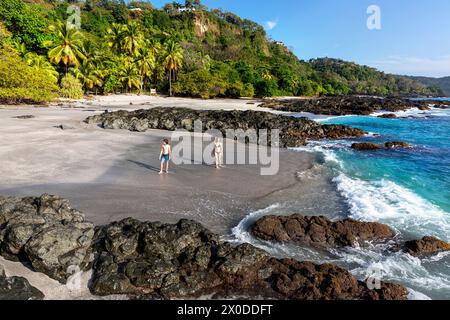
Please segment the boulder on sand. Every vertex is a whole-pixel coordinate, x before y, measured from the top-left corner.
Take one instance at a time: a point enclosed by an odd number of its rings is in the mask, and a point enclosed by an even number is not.
[[[304,216],[296,214],[289,216],[276,216],[272,215],[261,218],[251,227],[250,231],[252,235],[259,239],[268,241],[295,242],[310,245],[324,247],[337,247],[361,245],[368,241],[381,241],[395,237],[395,232],[386,225],[374,222],[362,222],[351,219],[333,222],[322,216]]]
[[[79,212],[71,208],[67,200],[45,194],[40,197],[31,198],[0,197],[0,254],[10,260],[30,262],[35,271],[45,273],[50,277],[64,283],[76,271],[89,269],[94,257],[90,250],[94,232],[94,225],[84,221],[84,216]]]
[[[41,300],[44,298],[44,294],[40,291],[31,285],[25,278],[21,277],[7,277],[4,270],[0,264],[0,301],[7,300]]]

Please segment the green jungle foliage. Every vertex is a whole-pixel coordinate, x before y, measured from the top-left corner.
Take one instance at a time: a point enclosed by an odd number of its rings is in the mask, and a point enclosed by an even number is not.
[[[200,98],[235,97],[309,96],[353,94],[400,95],[438,95],[442,93],[438,88],[425,86],[419,82],[409,78],[386,74],[369,67],[339,60],[326,58],[307,61],[300,60],[282,43],[269,40],[263,27],[252,21],[243,19],[232,13],[216,9],[208,9],[198,1],[174,2],[166,4],[162,9],[155,9],[150,2],[132,2],[126,3],[122,0],[92,0],[67,2],[55,0],[0,0],[0,46],[6,47],[15,52],[0,59],[1,70],[7,71],[12,59],[18,62],[18,68],[39,70],[33,73],[40,84],[29,84],[29,92],[25,92],[24,81],[14,87],[14,77],[21,73],[3,75],[1,93],[5,96],[14,96],[37,101],[51,99],[54,80],[58,82],[61,96],[80,97],[78,86],[85,92],[98,94],[119,93],[148,93],[154,87],[161,93]],[[40,85],[45,88],[40,99],[31,92]],[[75,18],[72,5],[79,6],[80,19]],[[80,29],[71,24],[80,21]]]

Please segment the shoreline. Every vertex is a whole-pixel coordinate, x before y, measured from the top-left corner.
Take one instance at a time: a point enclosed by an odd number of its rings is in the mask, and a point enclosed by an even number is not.
[[[99,225],[130,216],[146,221],[152,221],[159,220],[171,223],[175,222],[181,218],[187,218],[198,221],[214,232],[218,232],[226,237],[230,235],[232,228],[237,226],[245,219],[249,213],[263,210],[276,202],[285,204],[281,207],[276,207],[272,213],[298,213],[304,208],[301,213],[314,215],[325,214],[317,209],[317,205],[324,196],[329,197],[330,193],[334,193],[334,200],[330,201],[328,210],[323,205],[321,210],[330,212],[336,215],[329,218],[336,218],[347,209],[342,197],[339,193],[336,186],[331,181],[331,177],[321,169],[316,167],[322,165],[314,155],[296,151],[284,150],[286,164],[290,174],[283,176],[291,178],[284,179],[275,186],[270,182],[271,188],[259,191],[244,199],[225,197],[231,193],[222,189],[223,184],[229,182],[230,175],[236,181],[231,185],[242,187],[243,192],[251,191],[255,181],[251,181],[249,185],[241,185],[246,175],[253,176],[256,168],[227,168],[225,177],[216,177],[215,185],[216,191],[206,196],[207,199],[220,198],[213,204],[213,208],[222,208],[225,215],[229,215],[230,209],[224,209],[229,201],[234,203],[235,212],[226,224],[223,215],[219,214],[214,217],[206,217],[211,211],[211,202],[204,212],[193,211],[186,216],[186,212],[180,215],[174,212],[186,207],[186,202],[176,204],[180,207],[171,211],[172,216],[168,218],[166,213],[154,212],[148,217],[148,207],[162,207],[161,203],[156,204],[150,200],[147,205],[140,208],[134,208],[134,213],[141,211],[135,216],[130,213],[129,199],[134,197],[142,199],[147,188],[147,183],[139,187],[144,191],[128,190],[141,176],[154,171],[155,165],[154,160],[139,163],[133,159],[121,158],[108,163],[109,168],[104,171],[102,175],[78,184],[72,181],[65,184],[53,183],[39,184],[24,186],[16,185],[11,188],[0,188],[0,195],[31,195],[36,196],[49,191],[43,189],[58,190],[66,190],[67,194],[77,191],[78,195],[72,198],[64,193],[55,194],[68,198],[75,207],[86,213],[87,219],[92,221]],[[147,140],[140,144],[136,144],[137,134],[121,130],[108,130],[106,138],[123,139],[122,143],[126,144],[133,140],[133,148],[116,149],[114,154],[119,155],[125,152],[139,158],[150,158],[148,152],[153,148],[145,148],[150,144]],[[82,138],[82,130],[89,134],[98,133],[98,129],[80,125],[79,120],[74,120],[70,115],[68,124],[75,124],[75,129],[66,131],[69,135],[76,134],[78,139]],[[165,199],[170,203],[174,202],[188,192],[186,187],[180,186],[180,182],[175,176],[181,176],[179,171],[173,177],[169,176],[170,181],[166,181],[168,188],[179,188],[180,193],[170,200]],[[112,203],[101,205],[103,213],[90,212],[90,208],[98,207],[98,199],[106,199],[107,195],[118,194],[123,194]],[[209,167],[202,170],[191,170],[187,167],[182,169],[182,180],[187,179],[187,185],[192,184],[192,176],[198,176],[200,172],[208,172]],[[165,132],[156,130],[144,135],[156,145]],[[63,118],[56,114],[58,109],[48,111],[46,126],[51,122],[57,121]],[[77,118],[89,115],[86,111],[62,109],[59,111],[75,112]],[[107,216],[103,214],[107,212],[112,208],[124,212],[123,214]],[[14,274],[14,265],[9,265],[8,275],[23,275],[23,270],[16,270],[18,274]],[[198,205],[198,199],[205,199],[205,193],[199,193],[191,203]],[[119,183],[125,188],[110,188],[107,192],[103,193],[109,185]],[[151,196],[158,198],[168,190],[158,190]],[[118,171],[134,171],[131,175],[122,176]],[[241,206],[251,201],[257,201],[258,205],[250,206]],[[131,135],[134,139],[124,139],[123,135]],[[316,198],[309,198],[320,189],[321,193],[315,194]],[[20,110],[22,115],[27,113],[28,110]],[[299,159],[303,159],[302,165],[298,166]],[[21,120],[15,119],[14,122],[27,121],[33,120]],[[196,181],[204,180],[204,175]],[[122,201],[122,207],[117,208]],[[217,228],[220,224],[223,229]],[[238,171],[237,176],[232,175]],[[219,224],[217,219],[222,219]],[[6,109],[0,109],[1,113]],[[17,113],[17,109],[12,112]],[[41,127],[36,130],[41,131]]]
[[[151,156],[152,149],[157,148],[161,138],[168,133],[158,130],[140,134],[122,130],[105,130],[82,124],[86,117],[104,110],[97,107],[98,111],[93,112],[90,105],[80,109],[51,107],[47,108],[21,107],[0,108],[0,131],[8,143],[0,147],[0,156],[4,161],[0,194],[4,196],[35,196],[44,193],[52,193],[69,199],[73,206],[85,213],[87,219],[99,226],[131,216],[144,221],[159,221],[173,223],[183,218],[199,221],[207,228],[228,238],[232,233],[232,228],[237,226],[250,212],[262,209],[277,201],[286,203],[286,212],[302,210],[305,214],[317,214],[316,206],[326,194],[330,199],[321,214],[327,211],[335,213],[343,210],[341,200],[329,182],[329,178],[316,172],[307,184],[308,177],[298,178],[298,173],[308,174],[318,162],[315,155],[282,149],[282,170],[277,176],[254,180],[258,166],[228,167],[217,173],[213,168],[201,166],[189,166],[174,168],[175,174],[162,181],[154,170],[158,163],[157,158]],[[63,292],[62,297],[73,298],[93,298],[85,293],[71,296],[66,287],[62,288],[51,281],[46,285],[46,276],[34,272],[19,264],[7,263],[7,275],[25,276],[42,291]],[[62,123],[75,128],[68,130],[54,128]],[[12,117],[34,115],[32,119],[17,119]],[[197,184],[197,192],[192,192],[191,185]],[[222,109],[224,105],[220,103],[212,108]],[[163,183],[160,188],[146,187]],[[46,298],[59,298],[57,293]]]

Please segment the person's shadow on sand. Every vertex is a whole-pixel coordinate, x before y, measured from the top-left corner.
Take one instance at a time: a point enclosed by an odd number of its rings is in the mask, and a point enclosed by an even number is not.
[[[152,171],[160,173],[160,169],[144,163],[132,160],[128,160],[128,162],[130,162],[144,168]]]

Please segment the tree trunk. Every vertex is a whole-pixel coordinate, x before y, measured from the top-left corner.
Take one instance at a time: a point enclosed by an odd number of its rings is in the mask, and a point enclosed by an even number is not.
[[[172,97],[172,70],[169,69],[169,96]]]

